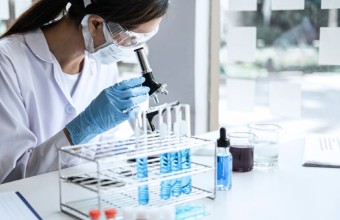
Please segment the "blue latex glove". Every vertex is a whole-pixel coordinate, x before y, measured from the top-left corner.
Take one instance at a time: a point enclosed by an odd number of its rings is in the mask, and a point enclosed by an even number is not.
[[[91,102],[89,106],[74,119],[65,126],[68,131],[73,144],[79,144],[86,143],[97,135],[110,129],[116,126],[129,118],[130,111],[139,104],[146,101],[148,98],[147,94],[150,89],[141,85],[145,80],[144,76],[123,81],[105,89]]]

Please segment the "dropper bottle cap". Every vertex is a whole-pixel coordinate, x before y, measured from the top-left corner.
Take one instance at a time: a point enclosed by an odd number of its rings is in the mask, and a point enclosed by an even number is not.
[[[223,127],[221,127],[220,130],[220,136],[218,140],[217,141],[217,147],[222,147],[226,148],[230,146],[230,140],[227,138],[226,133],[226,129]]]

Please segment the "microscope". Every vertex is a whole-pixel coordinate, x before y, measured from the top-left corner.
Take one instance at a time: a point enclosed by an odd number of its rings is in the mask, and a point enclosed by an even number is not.
[[[145,79],[145,81],[142,85],[150,88],[149,95],[153,100],[155,104],[159,104],[158,94],[162,94],[166,95],[169,93],[166,89],[167,85],[165,84],[161,84],[155,81],[151,68],[146,55],[145,51],[146,50],[142,47],[135,50],[140,66],[142,71],[142,75]],[[170,106],[172,107],[179,104],[179,102],[177,101],[172,103],[167,104],[167,103],[153,107],[151,107],[147,110],[146,115],[149,126],[148,130],[150,131],[148,132],[156,132],[156,129],[152,121],[153,121],[154,117],[158,115],[159,113],[159,109],[160,109],[165,106]],[[131,127],[135,128],[136,124],[134,123],[130,122]],[[128,162],[136,162],[136,159],[129,159]],[[148,159],[153,159],[158,157],[159,156],[155,156],[151,157],[148,157]]]
[[[142,74],[145,79],[145,81],[142,85],[150,88],[149,94],[150,96],[153,100],[155,104],[159,104],[158,96],[159,94],[163,94],[167,95],[169,93],[166,89],[167,85],[165,84],[161,84],[156,82],[153,75],[152,70],[149,64],[145,51],[143,47],[140,48],[135,50],[140,66],[142,70]]]
[[[142,47],[135,50],[140,66],[142,71],[142,75],[145,79],[145,81],[142,85],[150,88],[149,94],[150,96],[153,100],[155,104],[159,104],[158,94],[168,95],[168,92],[166,89],[167,85],[165,84],[161,84],[155,81],[151,68],[146,55],[145,51],[146,50]],[[179,105],[179,101],[174,101],[176,102],[167,103],[158,106],[152,107],[151,106],[147,112],[147,119],[149,123],[149,124],[150,129],[153,133],[156,129],[152,122],[153,118],[158,114],[160,108],[167,106],[173,107]]]

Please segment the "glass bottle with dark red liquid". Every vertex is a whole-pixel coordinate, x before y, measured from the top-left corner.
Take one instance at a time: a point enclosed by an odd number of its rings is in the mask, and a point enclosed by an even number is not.
[[[232,156],[233,160],[233,171],[240,172],[245,172],[250,171],[253,169],[254,161],[254,148],[252,143],[254,142],[255,136],[253,133],[245,132],[232,132],[228,134],[230,141],[230,152]]]
[[[232,154],[233,160],[233,171],[240,172],[245,172],[250,171],[253,169],[254,161],[254,149],[252,145],[234,145],[230,147],[230,153]]]

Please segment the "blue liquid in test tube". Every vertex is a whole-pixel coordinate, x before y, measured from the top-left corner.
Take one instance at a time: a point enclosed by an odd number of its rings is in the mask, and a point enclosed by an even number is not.
[[[148,166],[147,158],[145,157],[141,158],[138,158],[137,161],[137,179],[141,181],[143,181],[147,180],[148,174],[147,166]],[[139,186],[138,189],[138,201],[140,205],[144,205],[148,204],[149,200],[149,191],[147,183],[146,184],[146,185]]]
[[[171,172],[171,160],[170,153],[162,153],[160,157],[160,171],[161,175],[163,174],[167,174]],[[171,180],[161,181],[161,186],[160,193],[161,199],[163,199],[165,200],[170,198],[171,194]]]
[[[182,167],[181,160],[181,152],[179,151],[175,152],[172,152],[171,155],[171,172],[176,172],[181,171]],[[172,180],[171,192],[173,196],[177,197],[181,195],[182,188],[181,183],[181,178],[177,178]]]
[[[186,149],[181,151],[181,156],[182,170],[189,170],[191,167],[191,154],[190,149]],[[182,187],[182,193],[186,194],[190,194],[192,190],[192,181],[191,176],[186,176],[182,178],[182,183],[181,181]]]

